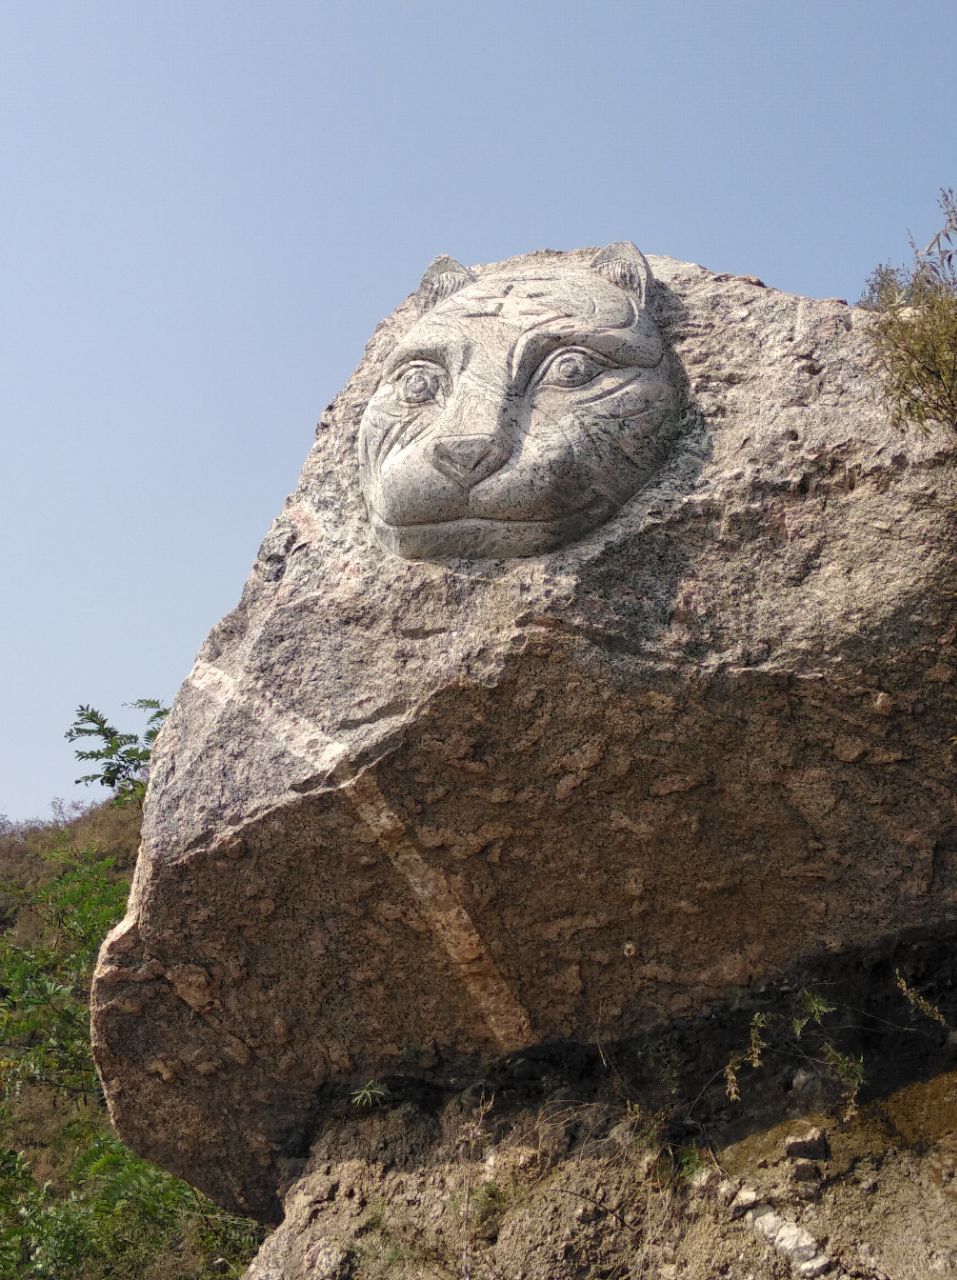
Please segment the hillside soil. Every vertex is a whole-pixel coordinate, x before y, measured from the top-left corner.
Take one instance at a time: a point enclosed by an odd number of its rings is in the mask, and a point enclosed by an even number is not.
[[[833,957],[802,981],[754,992],[711,1018],[617,1046],[559,1047],[508,1059],[472,1080],[450,1081],[444,1093],[404,1080],[359,1083],[353,1093],[330,1099],[303,1173],[286,1192],[286,1220],[267,1242],[248,1272],[248,1280],[579,1280],[765,1280],[825,1276],[835,1280],[953,1280],[957,1275],[957,1036],[954,1032],[953,939],[938,933],[868,955]]]

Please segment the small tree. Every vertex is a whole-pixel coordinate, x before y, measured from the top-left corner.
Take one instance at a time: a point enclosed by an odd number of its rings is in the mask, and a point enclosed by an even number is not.
[[[122,733],[108,721],[103,713],[89,705],[79,705],[75,721],[65,735],[68,741],[93,738],[101,742],[101,747],[74,752],[79,761],[97,761],[99,769],[77,779],[78,784],[97,782],[112,789],[114,793],[114,803],[121,804],[133,802],[141,805],[145,794],[149,763],[154,743],[169,709],[154,699],[141,699],[126,705],[149,714],[144,734]]]
[[[911,238],[912,262],[910,269],[883,264],[873,271],[859,304],[878,313],[871,335],[884,371],[884,394],[896,426],[913,425],[923,432],[933,425],[943,426],[957,434],[957,195],[952,188],[940,192],[939,203],[945,223],[924,249],[919,249]]]

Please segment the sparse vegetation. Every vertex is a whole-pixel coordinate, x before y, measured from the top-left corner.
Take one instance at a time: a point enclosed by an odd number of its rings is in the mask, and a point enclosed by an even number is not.
[[[473,1245],[473,1176],[476,1148],[486,1131],[486,1120],[494,1105],[494,1096],[488,1098],[483,1091],[473,1116],[464,1122],[458,1136],[458,1148],[464,1154],[466,1162],[466,1181],[463,1220],[462,1260],[461,1265],[462,1280],[471,1280],[471,1257]]]
[[[757,1072],[769,1058],[794,1062],[814,1071],[829,1088],[842,1119],[847,1122],[857,1113],[860,1093],[866,1080],[865,1057],[851,1047],[868,1019],[864,1011],[831,1002],[819,992],[805,988],[795,993],[793,1011],[756,1012],[751,1019],[747,1044],[730,1056],[723,1070],[726,1096],[734,1103],[742,1100],[741,1073],[746,1066]],[[896,969],[893,983],[914,1013],[946,1029],[949,1025],[940,1009]],[[901,1035],[913,1034],[916,1027],[888,1022],[886,1028]]]
[[[877,313],[871,336],[884,373],[884,393],[895,425],[926,431],[933,426],[941,426],[957,434],[957,193],[952,189],[941,190],[939,204],[945,222],[923,250],[911,240],[912,258],[910,268],[883,264],[873,271],[859,304]]]
[[[932,1021],[949,1030],[949,1024],[938,1006],[928,999],[911,984],[907,980],[898,967],[895,971],[895,980],[897,988],[913,1009]]]
[[[75,737],[100,736],[102,749],[78,754],[101,762],[101,773],[87,776],[112,788],[119,808],[110,803],[42,826],[5,824],[0,833],[0,954],[0,1280],[206,1280],[214,1275],[239,1276],[263,1236],[258,1225],[226,1214],[186,1184],[134,1155],[111,1132],[92,1058],[88,1027],[89,982],[100,941],[124,910],[139,831],[139,807],[151,743],[165,712],[151,700],[137,705],[151,713],[145,735],[121,734],[92,708],[80,708],[77,720],[89,729]]]
[[[727,1095],[730,1101],[740,1101],[739,1071],[746,1064],[757,1070],[762,1065],[763,1052],[767,1045],[764,1033],[768,1025],[767,1015],[759,1011],[754,1014],[751,1020],[748,1047],[730,1057],[724,1069],[724,1075]]]

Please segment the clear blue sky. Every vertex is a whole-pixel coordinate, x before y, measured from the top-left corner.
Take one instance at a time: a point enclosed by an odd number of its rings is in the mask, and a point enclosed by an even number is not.
[[[174,695],[209,627],[235,603],[263,534],[295,481],[321,410],[345,381],[375,323],[414,287],[426,263],[440,251],[470,262],[629,238],[644,249],[760,277],[788,291],[855,299],[876,262],[907,257],[907,231],[926,239],[937,226],[937,188],[957,183],[957,4],[952,0],[580,0],[459,2],[300,0],[0,0],[0,521],[0,812],[14,818],[48,814],[51,797],[101,799],[106,793],[72,787],[78,769],[63,735],[79,702],[92,702],[125,722],[124,701]]]

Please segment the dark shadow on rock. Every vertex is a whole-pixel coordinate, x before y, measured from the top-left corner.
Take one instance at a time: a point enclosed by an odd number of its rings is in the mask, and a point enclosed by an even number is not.
[[[651,1130],[662,1150],[675,1154],[692,1146],[714,1150],[808,1112],[827,1115],[836,1129],[847,1123],[848,1112],[957,1067],[957,922],[813,957],[783,976],[717,1004],[707,1016],[657,1026],[628,1041],[541,1045],[484,1066],[462,1067],[442,1078],[441,1063],[429,1078],[399,1076],[326,1088],[317,1096],[308,1166],[302,1146],[290,1155],[289,1173],[353,1158],[380,1164],[385,1169],[410,1169],[449,1157],[462,1142],[461,1134],[479,1113],[488,1142],[517,1137],[548,1145],[554,1162],[579,1157],[583,1143],[603,1143],[626,1118]],[[732,1078],[740,1099],[728,1097]]]

